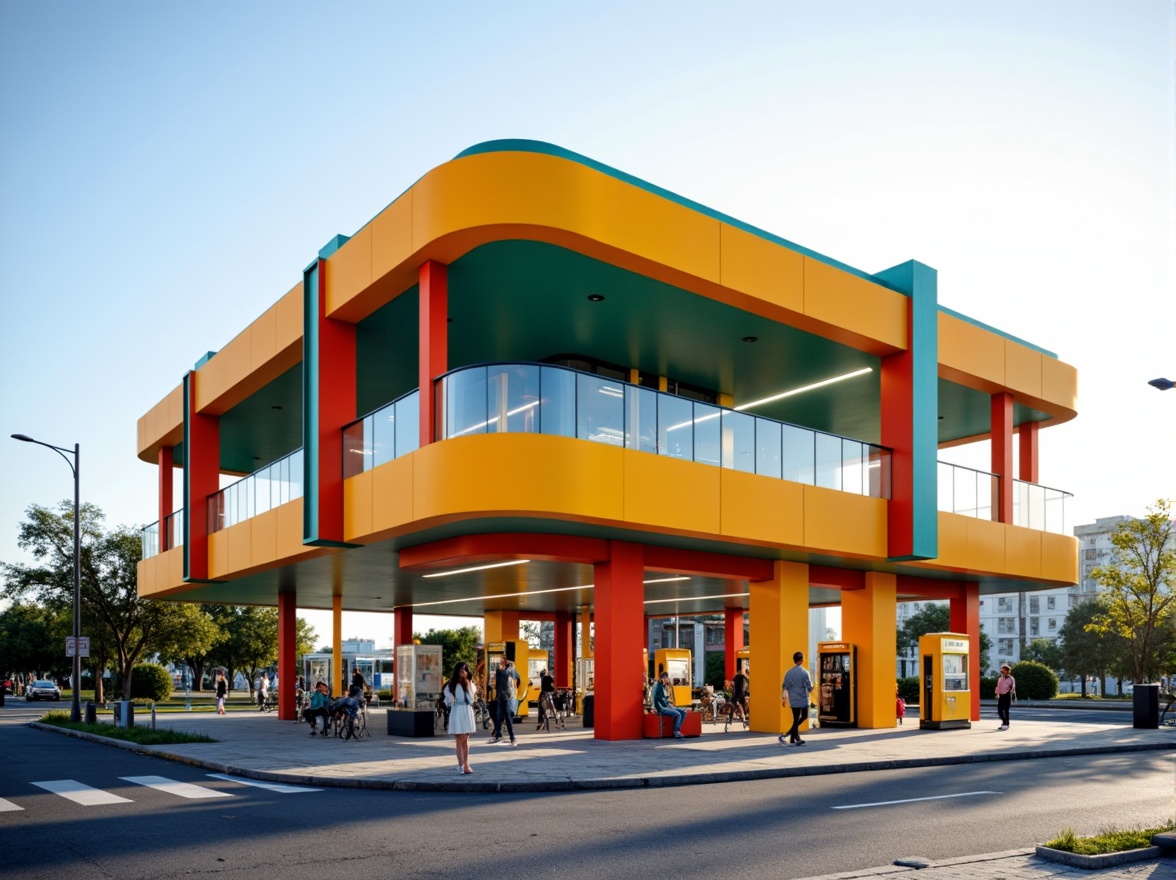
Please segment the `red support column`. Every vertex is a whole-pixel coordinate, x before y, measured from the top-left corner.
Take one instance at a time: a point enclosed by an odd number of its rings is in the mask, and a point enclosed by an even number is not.
[[[1018,432],[1019,442],[1019,479],[1026,482],[1039,483],[1038,454],[1038,438],[1039,422],[1025,422],[1020,427]]]
[[[394,615],[394,646],[409,645],[413,644],[413,612],[410,607],[396,608]]]
[[[571,688],[572,680],[573,616],[568,612],[555,612],[553,656],[553,667],[551,673],[555,681],[555,687],[561,689]]]
[[[736,653],[744,647],[743,640],[744,632],[743,621],[744,613],[742,608],[737,609],[725,609],[724,645],[725,649],[725,679],[732,680],[736,672]]]
[[[207,499],[219,491],[219,417],[201,414],[196,409],[196,386],[200,373],[193,371],[186,375],[184,381],[185,419],[184,480],[185,522],[186,536],[184,544],[184,580],[190,582],[206,581],[209,577],[208,558],[209,515]]]
[[[420,446],[424,447],[433,441],[437,418],[434,379],[448,370],[447,342],[448,328],[447,288],[447,265],[429,260],[419,269],[419,392]]]
[[[167,526],[167,517],[174,511],[173,486],[174,447],[162,446],[158,454],[158,460],[159,544],[159,552],[162,553],[171,548],[172,544]]]
[[[950,628],[952,632],[968,634],[969,638],[969,678],[971,697],[971,721],[980,721],[980,648],[979,583],[966,583],[963,596],[954,597],[949,600]]]
[[[297,652],[296,629],[297,613],[296,592],[280,592],[278,596],[278,715],[281,720],[294,721],[296,716],[295,698],[297,671]]]
[[[1013,396],[1005,391],[991,395],[991,470],[997,477],[997,485],[994,491],[993,505],[994,509],[994,520],[1003,523],[1013,523],[1013,493],[1012,489],[1013,473]]]
[[[595,635],[595,738],[605,740],[641,739],[643,723],[641,676],[641,661],[644,642],[643,625],[644,570],[643,549],[640,545],[611,540],[609,562],[595,564],[595,620],[597,624]]]

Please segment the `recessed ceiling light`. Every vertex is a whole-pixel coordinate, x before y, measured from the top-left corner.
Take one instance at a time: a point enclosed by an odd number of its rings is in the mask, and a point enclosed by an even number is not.
[[[602,295],[598,294],[592,294],[588,295],[587,299],[592,302],[601,302],[606,298]]]
[[[276,411],[280,411],[284,408],[280,405],[272,405],[271,410]]]
[[[758,342],[758,337],[754,336],[746,336],[741,339],[745,343],[754,343]]]

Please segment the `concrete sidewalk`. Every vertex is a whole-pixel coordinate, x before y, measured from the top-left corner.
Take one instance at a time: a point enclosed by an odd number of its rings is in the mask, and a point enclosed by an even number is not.
[[[935,862],[924,868],[904,867],[894,865],[808,878],[804,880],[870,880],[874,878],[888,878],[897,880],[919,880],[1052,880],[1056,878],[1088,878],[1092,880],[1176,880],[1176,856],[1167,856],[1114,867],[1091,869],[1072,867],[1039,858],[1031,848],[952,859]]]

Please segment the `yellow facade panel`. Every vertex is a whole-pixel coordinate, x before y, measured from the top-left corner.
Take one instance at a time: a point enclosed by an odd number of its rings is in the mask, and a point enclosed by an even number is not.
[[[977,387],[990,393],[1005,386],[1005,339],[992,332],[956,317],[940,312],[938,318],[939,342],[939,359],[942,370],[950,379],[972,387]],[[970,376],[975,379],[967,382]]]
[[[1041,536],[1041,580],[1067,586],[1077,584],[1079,576],[1079,540],[1072,536],[1043,532]]]
[[[228,563],[231,571],[237,572],[250,568],[252,564],[252,530],[254,519],[252,518],[222,530],[228,537]]]
[[[1005,571],[1006,557],[1005,538],[1007,527],[1000,523],[968,517],[964,517],[968,536],[968,570],[1001,573]]]
[[[173,549],[141,561],[137,565],[137,587],[139,598],[145,598],[155,596],[162,596],[191,588],[183,581],[183,547]]]
[[[968,549],[967,517],[940,511],[937,518],[938,526],[938,556],[934,562],[944,567],[964,570],[968,568]]]
[[[773,305],[801,314],[804,306],[804,260],[801,254],[746,231],[726,224],[720,224],[720,282],[723,286],[760,299]]]
[[[1027,395],[1037,398],[1041,397],[1042,381],[1042,361],[1046,358],[1043,354],[1011,340],[1004,340],[1006,385],[1012,391],[1020,395]]]
[[[157,459],[156,452],[162,446],[174,446],[182,442],[183,428],[183,399],[182,386],[178,386],[138,420],[136,427],[137,439],[137,455],[142,460],[154,463]]]
[[[722,468],[720,479],[720,534],[733,539],[796,546],[802,546],[804,538],[803,499],[803,485],[796,483]]]
[[[235,338],[195,372],[195,406],[197,411],[207,414],[219,415],[231,407],[230,398],[232,389],[251,374],[251,352],[249,344],[249,335],[247,331]]]
[[[411,189],[386,208],[371,221],[371,272],[373,280],[378,279],[395,269],[414,252],[413,235],[413,210],[414,194]]]
[[[1067,411],[1072,415],[1077,411],[1077,372],[1074,367],[1053,358],[1043,357],[1041,367],[1041,396],[1045,402],[1051,403]]]
[[[210,579],[216,579],[224,576],[232,571],[229,551],[230,539],[225,530],[220,530],[208,535],[208,570]]]
[[[255,372],[263,368],[266,363],[272,358],[277,350],[277,303],[268,309],[248,327],[250,358],[249,366],[251,372]]]
[[[885,500],[856,495],[819,487],[804,485],[804,547],[814,550],[857,556],[887,557],[887,517]]]
[[[664,531],[716,534],[720,531],[720,483],[721,469],[716,467],[700,467],[692,462],[630,450],[624,450],[624,520],[634,525],[654,527]]]
[[[276,519],[275,536],[275,558],[286,559],[306,553],[308,549],[302,542],[303,530],[303,499],[299,498],[282,505],[273,511]]]
[[[353,298],[367,288],[372,283],[372,224],[370,223],[358,231],[326,260],[325,272],[326,310],[329,314],[341,303]]]
[[[284,295],[273,308],[275,320],[275,338],[278,351],[282,351],[293,344],[300,343],[303,333],[303,305],[302,286],[301,282]]]
[[[836,339],[845,334],[849,338],[865,338],[894,349],[907,349],[907,321],[908,299],[903,295],[812,258],[804,257],[804,314],[834,329],[829,335]]]
[[[369,470],[344,480],[344,516],[343,541],[354,542],[358,537],[372,534],[372,486],[373,472]]]
[[[1042,547],[1041,538],[1042,532],[1012,525],[1005,525],[1006,569],[1008,575],[1040,579],[1042,568]]]
[[[277,527],[278,521],[277,510],[274,509],[258,515],[251,519],[252,526],[250,538],[250,567],[257,567],[272,564],[277,558]]]
[[[401,526],[412,521],[414,509],[415,464],[414,453],[380,465],[371,471],[370,532],[374,533]],[[362,541],[362,534],[356,531],[356,540]]]

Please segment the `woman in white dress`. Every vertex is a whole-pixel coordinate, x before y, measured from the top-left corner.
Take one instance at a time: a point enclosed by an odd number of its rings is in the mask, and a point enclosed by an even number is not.
[[[443,692],[446,705],[450,707],[448,726],[448,732],[454,735],[459,773],[469,774],[473,772],[469,765],[469,736],[476,730],[473,704],[476,698],[476,686],[470,679],[470,671],[467,663],[459,662],[455,665],[452,675]]]

